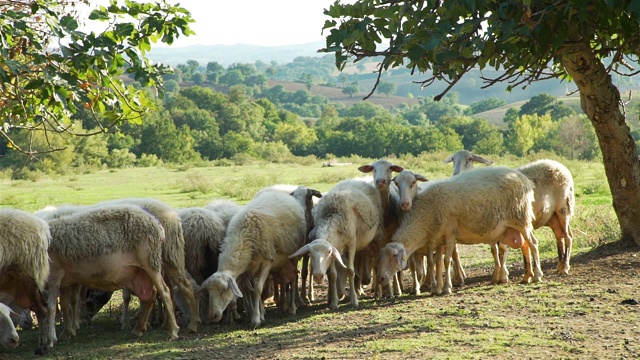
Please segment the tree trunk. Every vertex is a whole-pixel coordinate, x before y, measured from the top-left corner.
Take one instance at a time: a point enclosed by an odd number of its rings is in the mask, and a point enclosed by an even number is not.
[[[562,49],[562,54],[563,63],[568,74],[573,78],[579,89],[582,109],[591,121],[595,129],[602,152],[605,171],[612,196],[614,209],[618,218],[622,234],[622,240],[640,245],[640,183],[639,178],[640,162],[636,153],[636,147],[629,128],[625,122],[625,115],[622,111],[620,92],[614,85],[601,60],[596,57],[589,45],[588,41],[575,43]]]

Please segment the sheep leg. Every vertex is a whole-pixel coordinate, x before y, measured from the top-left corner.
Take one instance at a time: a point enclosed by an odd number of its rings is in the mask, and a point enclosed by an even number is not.
[[[496,245],[498,246],[499,250],[499,256],[500,266],[498,283],[504,284],[508,283],[508,279],[509,273],[507,266],[508,247],[497,243]]]
[[[452,293],[451,267],[451,263],[454,249],[456,245],[455,242],[455,238],[451,239],[447,239],[445,251],[444,264],[444,278],[443,295],[448,295]]]
[[[67,339],[71,338],[75,336],[75,332],[72,325],[73,321],[72,309],[71,300],[72,295],[71,294],[71,286],[67,287],[61,288],[59,298],[60,306],[63,316],[63,329],[60,336],[60,339]]]
[[[314,286],[313,276],[308,276],[308,290],[307,290],[309,302],[311,303],[315,301]],[[309,262],[309,267],[310,273],[313,273],[313,265]]]
[[[435,272],[434,269],[435,265],[434,260],[434,251],[430,248],[428,252],[427,250],[427,258],[428,276],[430,283],[430,291],[431,295],[438,295],[438,286],[436,274],[437,270],[437,268]]]
[[[165,270],[171,282],[178,286],[179,291],[187,303],[189,314],[189,319],[188,332],[192,333],[196,333],[198,329],[198,326],[201,321],[199,314],[198,306],[195,298],[192,286],[186,271],[177,268],[173,266],[165,266]],[[166,307],[167,312],[174,312],[173,307]]]
[[[178,332],[179,328],[176,321],[174,309],[169,288],[158,271],[154,271],[153,269],[145,269],[146,272],[155,288],[162,300],[164,306],[167,311],[166,312],[169,336],[168,340],[174,340],[178,339]],[[147,322],[148,313],[146,317],[141,317],[141,321]],[[199,320],[198,312],[196,311],[196,318]],[[191,285],[187,280],[187,284]],[[152,300],[155,299],[155,295]],[[190,318],[193,320],[193,317]]]
[[[257,278],[253,277],[255,281],[253,286],[254,290],[253,308],[254,310],[252,315],[251,326],[254,329],[260,326],[262,321],[264,321],[264,304],[261,296],[264,285],[268,277],[270,270],[271,266],[265,263],[261,265],[259,269]]]
[[[454,244],[453,257],[453,262],[454,260],[456,267],[455,265],[454,271],[455,277],[453,281],[454,285],[459,286],[465,285],[464,284],[464,279],[466,278],[466,274],[462,266],[459,255],[457,244],[455,246]]]
[[[569,261],[571,252],[572,240],[572,233],[565,217],[564,222],[556,215],[554,215],[547,224],[553,231],[556,239],[558,258],[557,272],[561,275],[568,275],[570,267]]]
[[[329,294],[328,298],[329,302],[329,306],[331,310],[336,310],[338,307],[337,276],[337,272],[335,267],[335,263],[332,261],[328,271]]]
[[[27,292],[32,302],[31,306],[36,314],[39,330],[39,338],[35,353],[38,355],[43,355],[48,348],[52,348],[55,340],[55,323],[54,321],[53,331],[54,337],[51,337],[51,325],[48,310],[48,303],[47,292],[43,289],[38,289],[35,285],[35,280],[25,281],[25,283],[34,285],[27,286]],[[55,318],[55,310],[53,315]]]
[[[348,255],[347,276],[349,281],[350,287],[350,298],[351,304],[353,308],[358,308],[358,299],[356,291],[355,276],[355,254],[356,256],[355,246],[353,246],[348,248]]]
[[[308,254],[303,256],[301,272],[300,278],[301,280],[301,284],[298,295],[297,294],[299,304],[309,306],[311,303],[307,291],[307,278],[309,273],[308,269],[309,265],[309,258]],[[296,281],[296,289],[298,287]]]
[[[56,314],[58,298],[60,294],[60,284],[61,280],[64,276],[64,272],[51,269],[47,285],[48,294],[47,303],[47,318],[48,334],[47,345],[50,349],[58,341],[56,333]],[[39,325],[40,327],[40,319],[38,319]]]
[[[410,269],[412,277],[414,291],[412,292],[416,295],[420,295],[421,293],[419,277],[419,266],[417,258],[418,255],[414,254],[409,258],[410,264]]]
[[[122,288],[122,296],[123,300],[122,305],[122,312],[120,321],[121,323],[121,330],[129,330],[130,328],[128,321],[128,312],[131,299],[131,291],[128,289],[124,288],[123,290]]]
[[[153,294],[149,300],[141,302],[141,307],[137,315],[137,319],[136,326],[133,328],[132,333],[134,336],[139,337],[147,330],[148,326],[148,322],[149,316],[154,307],[156,295],[157,290],[153,289]]]
[[[521,249],[523,257],[524,267],[524,275],[523,279],[521,283],[526,284],[530,283],[533,276],[533,273],[531,265],[531,255],[529,245],[528,243],[523,244],[523,245]]]
[[[542,281],[543,273],[541,269],[541,264],[539,256],[538,241],[531,230],[527,235],[526,243],[528,243],[531,249],[531,253],[533,262],[533,270],[534,274],[532,279],[534,283],[540,282]],[[524,249],[524,244],[523,247]]]

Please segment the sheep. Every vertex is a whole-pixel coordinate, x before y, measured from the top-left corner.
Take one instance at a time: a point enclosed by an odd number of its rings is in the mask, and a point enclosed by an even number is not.
[[[11,349],[16,348],[19,344],[19,336],[17,332],[13,321],[11,315],[18,317],[19,315],[13,311],[10,307],[3,303],[0,303],[0,341],[4,347]]]
[[[358,300],[354,280],[354,262],[356,252],[364,249],[372,243],[381,241],[384,235],[384,227],[380,193],[373,185],[359,180],[348,179],[340,182],[324,195],[313,209],[314,228],[315,240],[302,247],[289,257],[293,258],[309,253],[312,264],[314,280],[319,283],[325,279],[327,270],[329,269],[329,309],[338,309],[338,301],[337,276],[335,262],[347,269],[347,276],[350,282],[350,298],[352,307],[358,308]],[[348,261],[346,267],[339,253],[347,249]]]
[[[125,199],[110,200],[104,201],[97,204],[98,207],[112,205],[130,204],[143,208],[159,220],[166,233],[165,240],[162,244],[162,257],[163,261],[162,268],[164,274],[170,281],[170,291],[173,292],[173,285],[177,285],[180,292],[187,302],[189,310],[189,323],[187,328],[189,332],[193,333],[197,332],[198,325],[200,321],[199,311],[188,273],[186,269],[184,256],[185,252],[183,231],[180,217],[175,210],[163,202],[152,198],[123,198]],[[130,298],[130,294],[126,290],[123,295],[123,327],[126,327],[126,320],[128,305]],[[167,308],[167,312],[172,312],[174,308]]]
[[[479,162],[488,165],[493,164],[493,161],[486,159],[481,156],[472,153],[466,150],[459,150],[444,161],[444,163],[449,163],[453,162],[453,166],[454,168],[452,176],[459,174],[459,173],[473,168],[473,162]]]
[[[226,229],[223,221],[217,213],[206,208],[194,207],[178,209],[177,211],[182,223],[183,235],[185,244],[184,253],[186,269],[192,279],[189,279],[195,294],[203,281],[217,270],[218,260],[221,245],[225,235]],[[185,315],[189,315],[187,300],[177,291],[174,295],[175,302]],[[202,312],[202,307],[198,306],[200,312]],[[174,290],[180,290],[175,285]]]
[[[242,207],[242,206],[231,200],[223,199],[215,199],[205,206],[205,209],[212,211],[218,215],[223,222],[224,228],[228,228],[229,223],[231,219]]]
[[[419,192],[413,201],[412,209],[403,219],[391,242],[382,249],[378,269],[378,274],[382,283],[389,281],[389,276],[406,266],[406,257],[417,251],[426,251],[429,269],[434,264],[433,253],[445,244],[445,279],[443,284],[442,271],[437,271],[437,281],[431,276],[431,294],[451,294],[450,261],[456,241],[467,244],[485,243],[493,245],[499,241],[515,248],[522,247],[525,240],[529,245],[534,258],[535,272],[532,276],[535,283],[541,281],[543,276],[540,266],[537,241],[533,235],[533,185],[529,179],[519,172],[505,167],[490,167],[469,172],[447,179],[436,181]],[[504,257],[501,261],[495,257],[494,280],[507,282],[509,277]],[[531,275],[525,273],[525,278]]]
[[[136,294],[144,305],[136,326],[131,333],[140,337],[147,327],[147,320],[157,292],[167,310],[173,308],[169,290],[162,277],[163,253],[162,245],[165,241],[165,231],[157,219],[145,210],[136,205],[103,205],[48,221],[51,232],[51,242],[49,246],[49,254],[51,266],[50,274],[47,281],[49,314],[48,321],[51,341],[56,342],[54,311],[58,295],[63,296],[61,289],[71,291],[78,285],[109,291],[126,288]],[[70,336],[74,336],[77,327],[69,323],[78,320],[78,308],[72,309],[75,315],[71,314],[67,306],[62,306],[65,330],[69,330]],[[170,341],[177,339],[179,329],[172,311],[168,311],[166,323]]]
[[[570,225],[570,220],[575,208],[574,182],[571,172],[560,162],[547,159],[541,159],[516,168],[534,183],[534,210],[535,216],[534,229],[546,226],[551,228],[556,238],[558,257],[557,272],[562,275],[568,275],[570,267],[570,260],[573,235]],[[493,162],[484,159],[465,150],[460,150],[450,157],[454,163],[454,174],[473,169],[473,160],[489,164]],[[527,248],[523,247],[523,253],[527,260]]]
[[[253,293],[251,294],[252,306],[248,309],[251,316],[251,327],[255,328],[261,325],[264,320],[264,306],[261,296],[264,284],[270,271],[275,271],[290,261],[288,256],[305,243],[306,227],[303,208],[294,197],[282,191],[273,190],[258,192],[251,201],[240,210],[231,220],[222,246],[218,264],[218,270],[202,283],[200,291],[205,291],[209,294],[208,320],[215,323],[221,319],[223,311],[235,297],[243,297],[236,279],[246,272],[250,276]]]
[[[28,309],[24,309],[18,306],[14,298],[10,295],[4,292],[0,292],[0,302],[8,306],[14,314],[19,314],[19,316],[15,316],[11,317],[14,326],[19,326],[21,329],[26,330],[33,328],[33,319],[31,315],[31,311]]]
[[[404,170],[401,166],[393,164],[387,160],[379,159],[371,164],[363,165],[357,168],[360,172],[367,173],[373,172],[373,183],[380,192],[384,222],[384,237],[381,243],[377,244],[373,244],[369,251],[364,253],[365,261],[366,266],[360,271],[361,277],[370,275],[371,271],[371,260],[375,261],[380,248],[390,241],[393,234],[399,225],[400,211],[398,205],[398,189],[392,181],[392,173],[395,172],[399,173]],[[394,291],[399,294],[402,292],[401,279],[401,272],[394,279],[394,286],[390,287],[391,296],[393,296]],[[375,293],[378,294],[377,286],[374,285]],[[369,253],[374,254],[373,259]],[[375,266],[373,270],[375,274]]]
[[[50,271],[49,259],[47,253],[51,237],[50,228],[47,222],[23,210],[11,209],[0,209],[0,290],[5,292],[14,299],[17,306],[24,309],[31,308],[35,311],[39,326],[39,339],[35,354],[44,354],[48,348],[52,347],[53,343],[49,336],[47,298],[45,287]]]

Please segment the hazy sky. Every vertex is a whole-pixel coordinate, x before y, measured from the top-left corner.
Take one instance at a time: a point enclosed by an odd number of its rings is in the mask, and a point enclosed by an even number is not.
[[[222,45],[245,44],[272,46],[298,44],[321,41],[325,38],[321,34],[324,21],[330,18],[323,13],[323,9],[328,8],[336,0],[169,0],[173,3],[180,3],[182,7],[189,10],[196,21],[190,26],[198,35],[186,37],[180,37],[173,46],[185,46],[201,44],[210,45]]]

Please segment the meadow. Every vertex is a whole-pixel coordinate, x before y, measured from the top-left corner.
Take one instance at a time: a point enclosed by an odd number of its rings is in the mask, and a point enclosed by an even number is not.
[[[561,159],[544,153],[524,158],[508,157],[492,158],[497,165],[516,167],[539,158],[549,157],[563,162],[572,172],[576,187],[576,212],[571,222],[575,237],[570,275],[562,278],[555,273],[556,255],[555,239],[549,229],[537,229],[545,280],[538,284],[518,284],[523,271],[520,252],[512,251],[508,260],[511,283],[499,286],[489,285],[492,261],[488,246],[461,246],[461,259],[470,279],[450,296],[406,295],[391,299],[363,298],[359,309],[352,309],[344,299],[338,311],[328,311],[321,285],[315,304],[299,310],[296,316],[281,316],[273,306],[268,307],[265,326],[251,331],[247,323],[202,325],[198,334],[188,334],[182,329],[179,341],[165,342],[163,329],[152,328],[140,338],[134,338],[119,326],[120,298],[118,293],[95,318],[92,325],[80,329],[76,338],[60,341],[44,358],[75,359],[177,359],[234,358],[238,359],[273,358],[318,359],[491,358],[637,358],[640,318],[637,306],[624,304],[637,295],[639,262],[636,249],[627,249],[616,242],[620,235],[602,163]],[[322,160],[285,164],[250,162],[239,165],[232,162],[94,171],[47,176],[13,181],[0,173],[0,206],[34,211],[49,205],[94,203],[102,200],[129,197],[154,197],[178,208],[204,205],[216,198],[228,198],[245,204],[262,187],[279,183],[300,184],[325,192],[340,180],[362,175],[356,167],[376,160],[353,157],[333,160],[343,166],[324,167]],[[441,152],[391,159],[394,163],[433,179],[451,176],[452,166],[442,162],[449,154]],[[32,358],[38,330],[20,330],[21,345],[13,351],[0,348],[0,358],[23,359]]]

